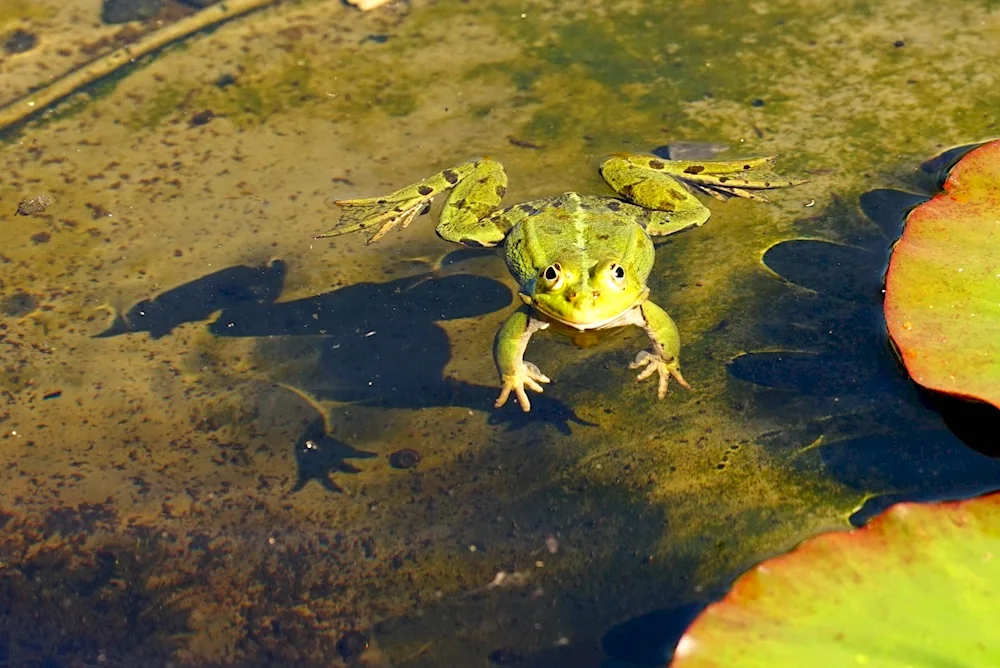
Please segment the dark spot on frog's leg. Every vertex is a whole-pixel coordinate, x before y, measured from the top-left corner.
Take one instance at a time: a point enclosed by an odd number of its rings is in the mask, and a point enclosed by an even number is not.
[[[684,171],[689,174],[699,174],[706,168],[702,165],[689,165]]]
[[[596,236],[598,240],[608,240],[611,236],[607,234],[600,234]]]
[[[657,160],[649,160],[648,165],[651,169],[660,170],[664,169],[666,164],[661,161]]]
[[[765,182],[764,185],[765,188],[769,188],[771,187],[771,183],[769,182]]]
[[[387,200],[385,199],[378,199],[377,202],[377,204],[383,204],[387,203]]]
[[[449,203],[453,206],[453,207],[460,210],[465,208],[468,202],[464,199]]]
[[[612,200],[607,203],[607,208],[611,210],[616,212],[620,211],[621,207],[621,203],[616,200]]]
[[[498,197],[502,199],[504,196],[506,192],[506,187],[498,184],[496,187],[496,193]]]
[[[517,206],[522,211],[530,215],[534,215],[538,213],[537,209],[530,205],[525,203],[523,203]]]
[[[634,200],[634,188],[633,184],[627,184],[622,187],[619,192],[622,196],[629,200]]]
[[[743,167],[744,170],[749,170],[751,169],[751,165],[747,164],[744,164]]]
[[[720,183],[724,183],[728,182],[729,178],[724,176],[722,176],[718,179]]]
[[[418,187],[418,193],[423,196],[429,195],[433,192],[433,188],[426,185],[422,185]]]
[[[459,180],[457,174],[453,170],[449,169],[442,173],[443,177],[452,185],[456,184]]]

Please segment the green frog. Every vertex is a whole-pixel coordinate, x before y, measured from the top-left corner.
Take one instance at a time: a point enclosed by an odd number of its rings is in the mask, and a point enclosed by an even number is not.
[[[531,406],[526,389],[541,393],[550,379],[523,356],[534,333],[549,328],[571,332],[590,332],[633,325],[643,328],[652,347],[637,354],[629,368],[642,369],[637,380],[658,377],[657,397],[665,398],[671,376],[683,388],[691,389],[680,372],[678,327],[665,311],[649,299],[647,281],[654,263],[653,239],[706,223],[711,213],[694,193],[711,195],[722,200],[735,196],[766,202],[761,190],[791,186],[803,182],[784,178],[773,172],[774,156],[733,161],[676,161],[643,154],[621,154],[609,158],[600,165],[600,174],[619,197],[581,195],[574,192],[529,201],[498,210],[507,186],[507,174],[500,163],[487,157],[455,166],[386,196],[336,201],[344,212],[336,226],[317,239],[373,229],[367,243],[375,242],[395,227],[405,228],[416,216],[427,212],[434,197],[451,189],[440,215],[436,234],[448,241],[487,248],[503,244],[506,265],[518,284],[522,306],[505,320],[494,339],[493,353],[502,386],[494,407],[503,407],[512,393],[525,413]]]

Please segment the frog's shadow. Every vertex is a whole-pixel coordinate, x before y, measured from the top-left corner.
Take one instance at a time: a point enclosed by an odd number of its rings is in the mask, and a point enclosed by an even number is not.
[[[202,277],[135,304],[98,337],[146,331],[155,339],[166,336],[183,323],[207,321],[216,311],[220,315],[208,324],[208,330],[220,337],[253,337],[261,339],[263,355],[270,350],[276,367],[286,363],[285,352],[299,356],[311,379],[301,391],[315,399],[397,409],[460,406],[475,410],[490,410],[499,389],[445,377],[443,371],[452,356],[448,336],[437,322],[480,316],[510,307],[513,298],[509,288],[496,280],[471,274],[431,272],[381,283],[359,283],[303,299],[279,303],[287,270],[286,262],[277,259],[263,266],[233,266]],[[337,489],[326,476],[327,471],[357,472],[342,461],[346,458],[370,456],[326,434],[319,434],[314,421],[297,440],[295,455],[299,466],[299,487],[314,477],[329,489]],[[570,422],[591,426],[560,402],[544,394],[533,397],[532,412],[525,414],[511,404],[490,415],[490,423],[517,429],[535,421],[549,423],[568,435]]]

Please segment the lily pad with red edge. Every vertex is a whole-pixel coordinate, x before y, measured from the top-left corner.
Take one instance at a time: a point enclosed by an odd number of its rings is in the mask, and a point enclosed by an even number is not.
[[[955,164],[945,182],[941,193],[910,211],[902,236],[894,248],[886,279],[885,314],[891,338],[899,350],[910,376],[925,388],[986,402],[1000,408],[1000,139],[975,148]]]
[[[725,598],[707,608],[686,631],[676,649],[671,668],[756,668],[872,666],[891,668],[933,666],[1000,667],[1000,492],[974,499],[956,502],[896,504],[861,529],[823,534],[808,540],[789,553],[767,560],[740,577]]]

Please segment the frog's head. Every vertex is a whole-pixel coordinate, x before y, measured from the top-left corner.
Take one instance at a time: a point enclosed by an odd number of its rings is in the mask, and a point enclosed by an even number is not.
[[[520,298],[543,315],[578,330],[596,329],[614,321],[645,300],[648,294],[644,278],[627,270],[626,266],[614,260],[606,259],[589,266],[571,262],[555,262],[541,270],[537,278],[529,288],[531,293],[521,292]]]

